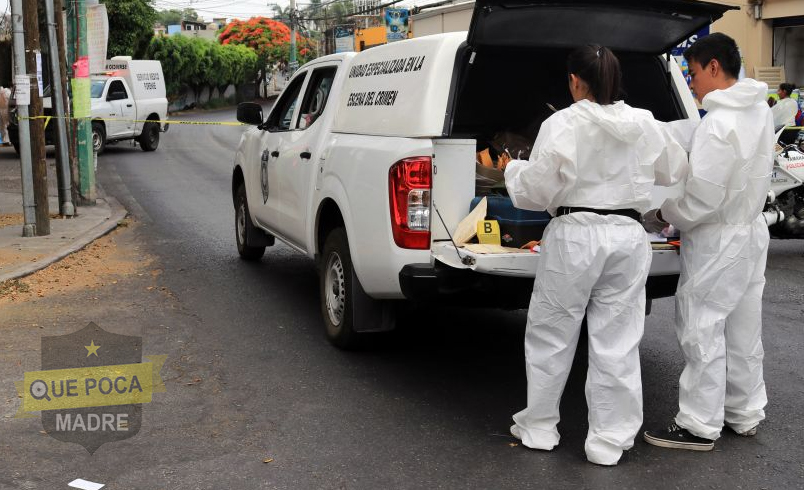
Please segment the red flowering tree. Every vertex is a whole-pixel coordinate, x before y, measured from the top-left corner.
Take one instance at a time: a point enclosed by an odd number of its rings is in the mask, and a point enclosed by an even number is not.
[[[290,29],[286,24],[267,17],[253,17],[246,21],[236,20],[226,25],[219,36],[219,41],[224,45],[233,44],[246,46],[254,50],[258,56],[260,67],[273,66],[280,63],[287,63],[290,51]],[[301,64],[313,58],[313,52],[310,41],[297,33],[296,37],[297,43],[297,58]],[[260,69],[258,84],[262,83],[266,75],[266,69]]]

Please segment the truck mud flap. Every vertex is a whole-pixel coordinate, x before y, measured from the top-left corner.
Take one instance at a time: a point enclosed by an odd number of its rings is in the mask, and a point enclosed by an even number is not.
[[[367,333],[370,332],[386,332],[395,329],[395,321],[394,306],[393,302],[374,299],[367,295],[353,270],[352,272],[352,302],[353,328],[355,332]]]
[[[246,227],[247,225],[249,227],[248,232],[246,235],[246,245],[253,247],[269,247],[275,245],[275,237],[272,235],[255,226],[247,219]]]

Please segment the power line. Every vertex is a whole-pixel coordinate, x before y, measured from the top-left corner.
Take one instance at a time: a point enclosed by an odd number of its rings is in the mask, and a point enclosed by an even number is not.
[[[393,0],[393,1],[383,4],[366,8],[362,10],[348,14],[343,16],[345,18],[353,17],[369,13],[373,13],[383,8],[400,3],[406,0]],[[308,18],[306,17],[302,20],[309,21],[319,21],[330,20],[330,17],[324,18],[325,17],[315,18]],[[380,12],[376,12],[378,16]]]

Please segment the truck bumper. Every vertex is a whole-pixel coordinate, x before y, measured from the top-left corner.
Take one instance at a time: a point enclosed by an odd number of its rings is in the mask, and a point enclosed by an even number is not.
[[[408,264],[399,272],[399,280],[402,292],[407,299],[415,301],[437,301],[443,304],[452,304],[465,306],[496,307],[507,309],[519,309],[528,307],[533,288],[533,278],[503,276],[480,273],[467,269],[455,269],[437,261],[433,264]],[[646,295],[648,300],[671,296],[675,294],[679,275],[669,275],[649,276],[646,286]]]

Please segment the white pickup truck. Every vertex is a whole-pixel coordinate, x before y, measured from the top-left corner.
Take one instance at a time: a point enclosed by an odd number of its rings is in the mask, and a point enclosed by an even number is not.
[[[364,51],[325,56],[299,68],[265,119],[260,105],[248,103],[238,106],[238,120],[255,126],[244,133],[235,157],[232,181],[238,251],[243,259],[258,260],[276,238],[317,261],[320,272],[321,307],[327,336],[334,345],[350,348],[369,332],[393,329],[395,300],[456,301],[470,305],[527,307],[539,253],[480,254],[454,247],[450,235],[469,212],[472,200],[478,195],[476,155],[499,130],[531,126],[548,103],[560,108],[571,104],[564,61],[571,46],[595,42],[611,47],[621,59],[628,104],[650,110],[659,121],[699,117],[694,100],[676,63],[668,53],[677,44],[721,16],[730,6],[700,2],[661,0],[639,3],[627,0],[591,1],[558,0],[533,3],[499,0],[477,0],[469,32],[443,34],[402,41]],[[648,299],[674,295],[680,268],[676,251],[656,250],[647,287]],[[524,231],[539,239],[543,225]]]
[[[91,79],[91,104],[93,143],[93,150],[101,154],[108,142],[136,139],[144,151],[155,151],[159,143],[160,132],[167,129],[167,124],[163,127],[160,121],[166,120],[168,103],[166,96],[165,82],[160,61],[150,60],[132,60],[128,57],[116,57],[106,62],[104,74],[93,75]]]
[[[144,151],[153,151],[157,149],[161,133],[167,130],[167,126],[159,122],[166,119],[168,105],[164,78],[160,61],[150,60],[133,60],[129,57],[115,57],[105,62],[105,72],[91,75],[90,102],[91,106],[93,150],[102,154],[107,143],[125,140],[136,140]],[[9,137],[16,150],[19,144],[16,118],[12,117],[9,127]],[[52,115],[52,105],[48,86],[45,90],[47,96],[43,100],[44,115]],[[47,125],[45,132],[46,144],[50,145],[55,143],[54,125]]]

